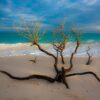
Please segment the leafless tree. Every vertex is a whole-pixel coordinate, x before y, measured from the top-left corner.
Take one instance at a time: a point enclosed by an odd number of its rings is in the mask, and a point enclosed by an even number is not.
[[[94,76],[97,80],[98,81],[100,82],[100,78],[93,72],[91,71],[89,71],[77,73],[68,74],[70,73],[74,66],[74,62],[73,64],[74,55],[78,52],[77,51],[80,45],[80,41],[79,38],[80,32],[77,30],[72,30],[72,31],[75,36],[76,46],[74,50],[71,55],[70,60],[70,64],[69,68],[65,68],[62,66],[60,67],[61,69],[58,68],[58,60],[59,56],[58,53],[60,49],[61,54],[62,52],[65,48],[65,40],[58,45],[57,46],[54,42],[53,45],[55,47],[53,47],[56,51],[56,55],[53,54],[53,53],[46,50],[40,45],[39,40],[40,38],[39,33],[40,29],[39,31],[39,26],[37,26],[39,25],[35,26],[35,29],[33,33],[31,34],[29,34],[29,38],[33,39],[32,40],[32,46],[37,46],[37,47],[40,51],[53,58],[54,60],[54,65],[53,65],[55,72],[55,76],[53,77],[48,76],[44,75],[41,75],[35,74],[24,77],[16,77],[9,73],[5,71],[0,70],[1,73],[5,74],[11,78],[17,80],[25,80],[36,79],[34,78],[45,80],[51,83],[57,82],[62,83],[67,87],[65,88],[70,88],[68,84],[67,78],[70,77],[78,75],[87,75],[89,74]],[[64,64],[63,57],[62,53],[61,55],[62,59],[62,64]]]

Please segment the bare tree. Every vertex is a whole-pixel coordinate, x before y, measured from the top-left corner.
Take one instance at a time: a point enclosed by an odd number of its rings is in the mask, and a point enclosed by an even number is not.
[[[51,52],[49,52],[43,48],[41,46],[39,42],[40,37],[39,34],[40,30],[38,26],[38,24],[35,28],[34,32],[31,34],[31,37],[29,33],[29,38],[33,39],[32,40],[32,46],[37,46],[37,47],[40,51],[53,58],[54,60],[54,65],[53,65],[55,72],[55,77],[45,76],[47,75],[41,75],[35,74],[24,77],[16,77],[9,73],[5,71],[0,70],[1,73],[5,74],[11,78],[17,80],[28,80],[36,78],[38,79],[42,79],[52,83],[57,82],[62,83],[67,87],[65,88],[69,88],[69,87],[68,83],[66,79],[69,77],[75,76],[78,75],[85,75],[89,74],[94,76],[97,80],[98,81],[100,82],[100,79],[94,72],[90,71],[83,72],[77,73],[68,74],[68,72],[72,72],[70,71],[72,70],[74,66],[73,61],[74,56],[76,53],[80,45],[80,43],[79,36],[80,32],[76,30],[72,30],[72,31],[75,36],[76,45],[75,49],[72,53],[70,59],[70,65],[68,69],[65,68],[61,66],[61,69],[58,68],[58,60],[59,56],[58,53],[60,49],[60,53],[62,49],[62,52],[65,48],[65,43],[66,45],[65,41],[61,42],[61,44],[57,45],[54,43],[53,45],[56,51],[56,55],[55,55]],[[60,56],[63,57],[63,55]],[[63,61],[62,62],[63,64]]]

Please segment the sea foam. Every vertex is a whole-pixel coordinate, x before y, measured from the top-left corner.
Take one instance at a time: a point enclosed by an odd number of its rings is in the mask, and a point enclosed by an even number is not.
[[[46,55],[42,52],[37,49],[36,47],[32,47],[30,43],[19,43],[15,44],[0,44],[0,57],[13,56],[28,55],[33,55],[48,56]],[[87,51],[89,45],[90,48],[90,52],[89,50],[90,55],[95,56],[100,56],[100,43],[88,43],[86,44],[81,44],[77,52],[76,56],[87,56],[86,49]],[[71,42],[67,44],[66,47],[66,48],[63,53],[64,56],[70,56],[73,51],[74,51],[76,45],[75,43],[71,43]],[[41,44],[42,47],[46,50],[54,54],[56,54],[56,51],[53,49],[51,44]]]

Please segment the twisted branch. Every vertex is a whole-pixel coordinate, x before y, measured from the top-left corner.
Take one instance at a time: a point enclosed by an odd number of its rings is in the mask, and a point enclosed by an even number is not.
[[[52,78],[44,75],[37,75],[33,74],[35,75],[30,75],[26,77],[18,77],[14,76],[9,73],[5,71],[0,71],[2,73],[8,76],[12,79],[19,80],[28,80],[37,78],[38,79],[43,79],[52,83],[55,82],[55,79]]]
[[[63,54],[63,52],[65,48],[65,40],[62,42],[58,45],[57,46],[54,42],[52,43],[53,47],[56,51],[57,52],[59,52],[61,57],[61,60],[62,64],[65,64]]]
[[[88,71],[87,72],[75,73],[70,74],[66,75],[66,77],[70,77],[78,75],[84,75],[88,74],[93,75],[100,83],[100,79],[94,72]]]
[[[37,46],[39,50],[52,57],[55,59],[56,59],[55,55],[54,55],[51,53],[43,49],[42,48],[38,43],[35,43],[33,44]]]
[[[91,61],[92,63],[91,57],[92,57],[89,52],[90,48],[89,46],[87,52],[88,58],[88,62],[87,60],[86,65],[90,65]]]
[[[67,69],[64,70],[67,72],[71,71],[71,70],[73,67],[73,60],[74,56],[76,53],[80,45],[80,43],[77,39],[77,44],[75,49],[73,53],[71,54],[70,63],[70,67]]]
[[[36,45],[40,51],[41,51],[50,56],[54,58],[55,62],[54,67],[56,72],[58,72],[57,64],[58,60],[56,56],[51,53],[50,53],[47,51],[43,49],[42,48],[39,44],[34,42],[33,45]]]

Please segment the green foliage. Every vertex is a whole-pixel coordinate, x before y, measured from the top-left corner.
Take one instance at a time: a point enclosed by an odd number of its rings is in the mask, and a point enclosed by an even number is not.
[[[41,32],[41,28],[42,24],[38,23],[33,23],[29,24],[24,21],[23,20],[22,26],[22,30],[15,29],[20,33],[20,35],[28,39],[28,41],[29,41],[33,43],[35,43],[33,42],[39,43],[41,39],[42,40],[46,42],[46,40],[47,42],[49,38],[52,40],[51,43],[59,43],[57,44],[65,43],[65,44],[70,40],[72,39],[70,38],[74,39],[72,41],[77,41],[75,40],[81,41],[81,32],[76,28],[72,28],[71,33],[70,35],[68,31],[68,34],[65,29],[65,19],[64,22],[55,27],[54,30],[53,29],[50,33],[49,31],[46,35],[46,32],[43,32],[43,29]]]
[[[59,25],[54,29],[52,37],[53,37],[53,42],[59,43],[66,42],[66,44],[69,40],[69,38],[67,34],[64,30],[64,24],[61,24]]]
[[[23,28],[23,30],[20,30],[16,29],[16,30],[19,34],[20,35],[27,39],[29,40],[27,41],[34,43],[32,42],[37,42],[38,43],[41,38],[45,33],[46,32],[41,32],[41,24],[39,23],[34,23],[30,25],[28,25],[28,24],[24,22],[22,26]]]

